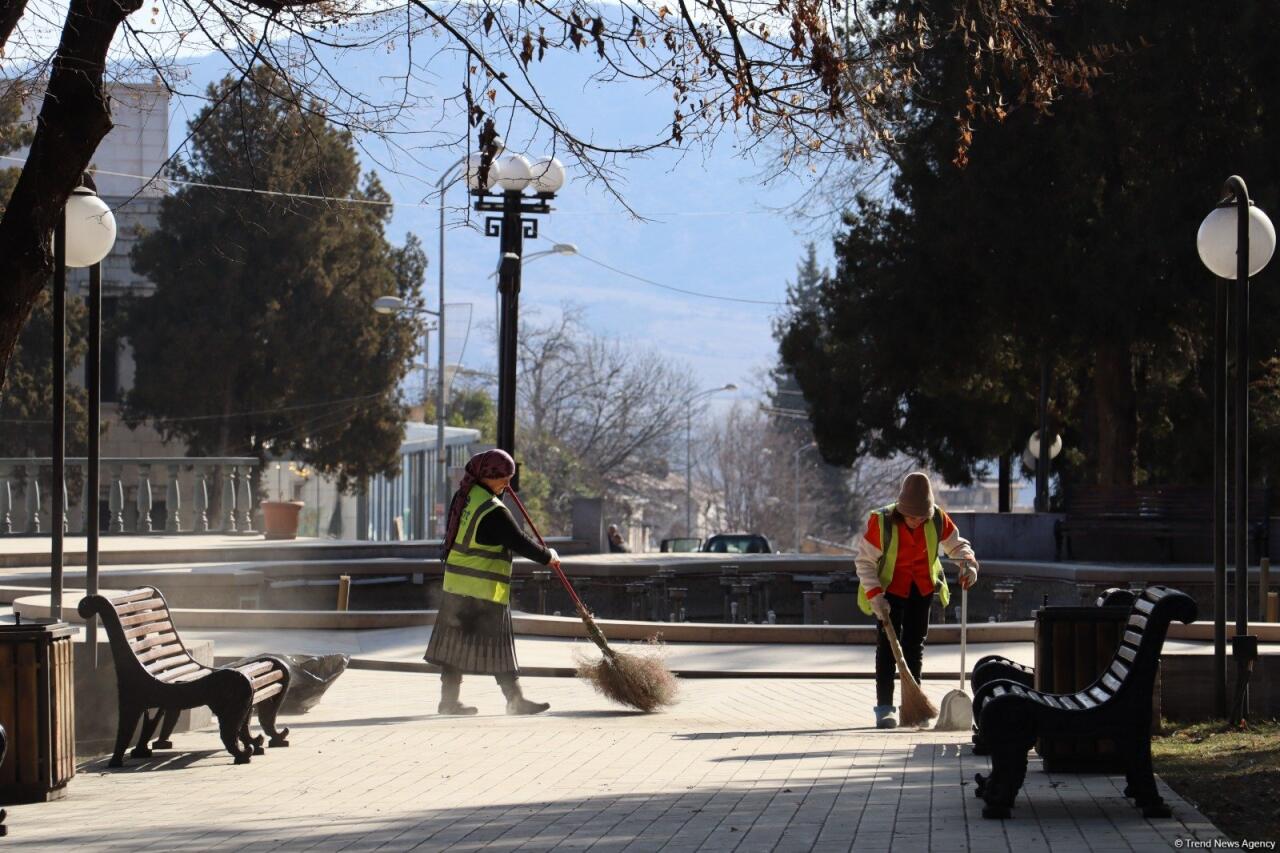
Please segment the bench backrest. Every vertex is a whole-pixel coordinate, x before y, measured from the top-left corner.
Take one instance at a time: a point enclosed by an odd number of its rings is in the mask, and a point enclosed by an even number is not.
[[[100,595],[90,595],[81,600],[78,610],[84,619],[95,613],[101,618],[111,646],[118,682],[123,683],[137,679],[172,682],[203,668],[190,654],[180,639],[163,596],[156,588],[147,585],[110,598]]]
[[[1109,667],[1089,686],[1074,696],[1085,707],[1110,701],[1115,697],[1150,704],[1160,655],[1170,623],[1175,619],[1188,624],[1196,619],[1198,610],[1194,600],[1180,591],[1162,586],[1148,586],[1135,600],[1120,643]]]
[[[1127,485],[1104,486],[1077,484],[1068,487],[1065,492],[1065,512],[1070,517],[1116,517],[1157,520],[1210,520],[1212,511],[1212,490],[1206,486],[1170,485],[1131,486]],[[1254,488],[1249,491],[1249,516],[1257,520],[1268,516],[1269,488]]]

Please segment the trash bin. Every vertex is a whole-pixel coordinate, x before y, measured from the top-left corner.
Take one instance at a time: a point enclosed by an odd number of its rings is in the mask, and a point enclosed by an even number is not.
[[[1036,610],[1034,688],[1041,691],[1060,694],[1077,692],[1094,682],[1110,664],[1119,645],[1130,611],[1128,607],[1098,606],[1052,606]],[[1118,772],[1123,770],[1115,742],[1108,738],[1085,736],[1040,737],[1036,746],[1047,772]]]
[[[61,798],[75,771],[74,683],[72,639],[78,630],[64,622],[47,619],[0,622],[0,722],[7,732],[7,751],[0,765],[0,803],[7,804],[38,802]]]

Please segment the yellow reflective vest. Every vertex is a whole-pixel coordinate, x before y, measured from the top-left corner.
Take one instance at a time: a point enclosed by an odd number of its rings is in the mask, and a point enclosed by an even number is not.
[[[896,534],[896,526],[891,519],[897,503],[873,511],[878,520],[882,553],[877,567],[879,584],[882,591],[887,590],[893,578],[898,552],[898,538]],[[933,516],[925,525],[927,557],[930,568],[930,578],[944,608],[949,605],[949,589],[945,581],[938,551],[945,515],[941,509],[935,509]],[[860,610],[868,616],[873,612],[865,588],[860,585],[857,600]]]
[[[455,542],[447,554],[443,586],[446,592],[505,605],[509,604],[513,556],[509,550],[499,545],[484,545],[475,540],[480,522],[491,512],[502,511],[503,506],[498,497],[479,484],[471,486],[461,517]]]

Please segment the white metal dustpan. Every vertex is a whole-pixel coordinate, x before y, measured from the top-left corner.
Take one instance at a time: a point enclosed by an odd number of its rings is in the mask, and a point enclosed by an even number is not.
[[[960,673],[959,688],[950,691],[943,697],[938,718],[934,729],[942,731],[969,731],[973,725],[972,701],[964,689],[966,674],[967,622],[967,589],[962,588],[960,662]]]

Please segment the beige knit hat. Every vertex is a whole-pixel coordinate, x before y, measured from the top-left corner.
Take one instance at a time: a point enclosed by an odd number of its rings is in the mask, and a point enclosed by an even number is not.
[[[926,474],[919,472],[914,472],[907,475],[902,484],[896,504],[897,511],[905,516],[932,518],[935,509],[934,498],[930,480]]]

